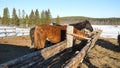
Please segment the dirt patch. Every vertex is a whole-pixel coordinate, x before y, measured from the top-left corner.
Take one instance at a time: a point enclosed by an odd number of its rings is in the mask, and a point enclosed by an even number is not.
[[[87,67],[86,68],[90,67],[91,68],[99,68],[97,67],[102,68],[120,68],[120,56],[119,58],[120,54],[120,48],[117,43],[117,40],[116,39],[108,38],[102,38],[98,39],[98,41],[96,43],[94,48],[92,49],[91,50],[88,54],[86,58],[85,59],[84,64],[83,62],[84,65],[83,66],[87,65]]]
[[[92,49],[91,50],[85,58],[81,66],[83,67],[81,68],[120,68],[120,47],[119,47],[116,39],[110,38],[99,38],[99,39],[96,43],[94,48]],[[4,38],[5,39],[1,38],[0,41],[0,63],[4,63],[5,62],[13,59],[24,55],[30,53],[34,51],[35,50],[31,49],[31,44],[30,46],[31,42],[29,36],[18,36],[20,37],[16,37]]]
[[[31,45],[30,41],[31,43],[30,38],[29,36],[19,36],[17,37],[12,37],[0,38],[0,44],[10,44],[20,46],[26,46],[31,47]]]
[[[0,63],[4,63],[5,62],[19,57],[32,52],[35,50],[33,49],[32,49],[30,44],[30,40],[29,36],[20,36],[18,37],[14,37],[4,38],[0,38]]]

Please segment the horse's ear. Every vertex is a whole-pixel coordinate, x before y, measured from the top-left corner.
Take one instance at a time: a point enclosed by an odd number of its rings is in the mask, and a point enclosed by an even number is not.
[[[86,18],[85,22],[89,22]]]
[[[84,20],[87,21],[87,19]]]

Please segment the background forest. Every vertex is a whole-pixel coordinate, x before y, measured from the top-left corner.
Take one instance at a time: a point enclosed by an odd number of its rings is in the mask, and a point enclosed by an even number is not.
[[[120,18],[114,18],[116,17],[108,18],[93,18],[80,16],[76,16],[62,17],[57,16],[56,18],[52,18],[52,16],[50,10],[51,9],[46,10],[42,10],[40,13],[37,8],[35,11],[31,10],[30,14],[26,14],[25,11],[26,10],[20,10],[20,8],[17,12],[15,8],[14,7],[11,15],[10,17],[9,9],[7,7],[3,9],[3,14],[2,18],[0,14],[0,24],[3,25],[9,25],[23,27],[32,27],[36,25],[43,24],[51,24],[49,23],[54,22],[64,24],[74,23],[80,21],[84,20],[88,20],[92,23],[90,24],[97,25],[120,25]]]

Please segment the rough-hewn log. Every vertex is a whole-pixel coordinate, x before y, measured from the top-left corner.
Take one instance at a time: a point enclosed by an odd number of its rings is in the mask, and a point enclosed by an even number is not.
[[[53,56],[61,51],[65,49],[66,44],[66,40],[50,47],[45,48],[40,51],[37,51],[23,56],[13,60],[9,61],[5,63],[1,64],[0,65],[1,68],[12,67],[16,66],[20,64],[23,64],[24,66],[24,63],[27,64],[29,65],[26,67],[28,67],[36,63],[37,61],[34,62],[33,59],[33,57],[38,56],[42,59],[39,59],[39,61],[42,61],[47,59]],[[31,62],[29,62],[30,59]],[[33,62],[35,63],[30,63]],[[35,58],[35,60],[36,60],[36,59]],[[27,63],[25,63],[25,62],[26,62]]]
[[[70,34],[73,34],[73,26],[67,26],[67,44],[66,48],[68,48],[72,47],[73,43],[73,36]]]
[[[41,54],[45,60],[46,59],[47,59],[52,56],[56,54],[65,49],[66,44],[66,40],[58,44],[54,45],[50,47],[44,48],[46,49],[41,50]]]
[[[89,41],[83,49],[73,58],[71,60],[65,67],[66,68],[77,68],[77,67],[81,60],[81,63],[83,59],[88,51],[88,49],[94,46],[94,45],[101,33],[101,30],[100,30],[98,31],[97,32],[91,40],[92,41]]]
[[[71,61],[64,67],[67,68],[77,68],[77,67],[80,62],[81,60],[82,62],[82,60],[85,56],[86,55],[86,51],[87,51],[91,43],[90,41],[88,44],[87,42],[87,44],[75,57],[71,59]]]
[[[96,30],[93,32],[97,33],[92,37],[93,39],[89,49],[88,48],[88,52],[93,48],[95,43],[100,36],[102,32],[102,30]]]
[[[5,66],[10,67],[21,63],[32,58],[33,57],[38,55],[39,53],[40,55],[40,51],[36,51],[36,52],[28,54],[18,58],[7,62],[2,64],[0,64],[0,67],[4,67]]]

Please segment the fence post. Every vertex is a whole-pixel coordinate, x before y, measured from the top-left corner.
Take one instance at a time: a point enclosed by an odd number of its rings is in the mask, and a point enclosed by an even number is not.
[[[22,27],[22,35],[24,35],[24,29]]]
[[[73,36],[70,34],[73,34],[73,26],[67,26],[67,44],[66,48],[72,47],[73,43]]]
[[[5,33],[5,37],[7,37],[7,33],[6,28],[4,29]]]
[[[16,36],[17,36],[16,29],[14,26],[14,31],[13,31],[15,35]]]

